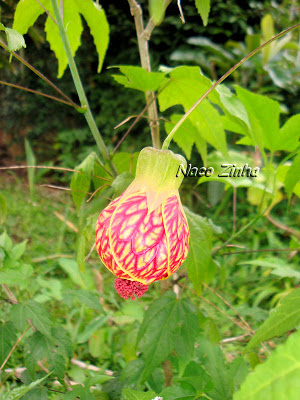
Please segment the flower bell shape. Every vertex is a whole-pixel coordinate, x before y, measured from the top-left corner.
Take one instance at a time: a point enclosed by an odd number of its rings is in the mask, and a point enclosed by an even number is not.
[[[139,297],[143,295],[148,288],[148,285],[158,280],[165,279],[177,271],[187,256],[188,252],[189,231],[186,217],[180,201],[178,190],[183,178],[183,174],[177,177],[178,168],[182,165],[186,170],[186,160],[180,155],[175,154],[169,150],[158,150],[147,146],[141,151],[137,162],[136,177],[125,192],[111,202],[100,214],[96,226],[96,247],[103,264],[116,276],[115,287],[118,293],[125,299]]]

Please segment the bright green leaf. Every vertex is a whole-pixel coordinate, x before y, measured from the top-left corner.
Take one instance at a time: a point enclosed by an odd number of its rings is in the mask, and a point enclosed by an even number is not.
[[[15,29],[5,28],[5,31],[7,39],[8,49],[11,51],[16,51],[22,48],[22,47],[26,48],[24,37],[17,31]]]
[[[13,29],[17,30],[21,34],[27,34],[28,30],[36,21],[39,16],[45,12],[44,8],[35,0],[23,0],[18,2],[14,16]],[[39,0],[48,11],[51,6],[51,0]]]
[[[259,328],[246,347],[244,352],[248,352],[265,340],[268,340],[276,336],[282,336],[286,332],[295,328],[300,324],[300,288],[294,290],[286,296],[280,301],[279,306],[272,310],[269,317]]]
[[[86,289],[86,284],[83,279],[76,261],[71,259],[66,259],[62,258],[58,260],[58,262],[61,267],[69,276],[74,283],[79,286],[83,289]]]
[[[87,290],[69,290],[69,291],[65,293],[64,298],[65,301],[76,299],[82,304],[86,305],[86,306],[102,313],[104,312],[102,307],[99,301],[99,296]]]
[[[189,253],[184,265],[186,266],[189,278],[193,284],[195,290],[200,294],[202,289],[202,282],[208,283],[209,270],[210,266],[211,258],[212,236],[212,229],[207,220],[192,212],[188,209],[184,207],[184,208],[188,221],[190,233],[189,248]]]
[[[77,212],[79,212],[80,207],[87,195],[87,191],[89,190],[91,182],[91,177],[93,170],[95,162],[96,157],[95,153],[91,153],[80,165],[75,168],[78,172],[74,172],[72,178],[70,186],[72,193],[73,200],[75,204]]]
[[[1,268],[0,271],[0,284],[14,285],[16,286],[23,285],[24,283],[33,273],[34,272],[32,266],[27,264],[22,264],[12,268]]]
[[[32,300],[28,300],[26,301],[12,306],[10,310],[10,320],[15,326],[19,331],[23,331],[27,323],[28,318],[35,328],[46,336],[50,336],[51,326],[52,324],[49,318],[48,313],[40,304]]]
[[[49,371],[53,372],[54,376],[61,380],[63,379],[66,368],[66,361],[65,357],[61,354],[60,347],[55,345],[55,343],[52,338],[53,337],[48,337],[39,332],[34,332],[34,334],[27,339],[26,345],[29,348],[31,357],[37,362],[42,360],[42,359],[46,358],[49,364]]]
[[[296,114],[288,119],[286,123],[281,128],[279,133],[274,140],[274,150],[279,150],[292,151],[296,149],[299,144],[300,122],[300,114]]]
[[[142,380],[144,382],[159,364],[164,361],[173,349],[176,341],[176,336],[175,332],[178,328],[179,317],[177,300],[174,292],[166,292],[162,297],[151,303],[145,314],[143,322],[140,328],[137,341],[145,359],[145,367],[143,371]]]
[[[6,218],[7,212],[7,204],[4,196],[0,193],[0,225],[4,223]]]
[[[261,26],[263,42],[265,42],[271,39],[275,35],[273,18],[271,14],[267,14],[262,18],[261,22]],[[263,62],[264,64],[268,62],[270,58],[270,54],[272,49],[275,43],[271,43],[271,44],[267,46],[262,49],[263,58]]]
[[[249,91],[238,86],[234,86],[238,97],[248,113],[252,136],[255,142],[260,148],[261,152],[265,148],[272,150],[276,150],[276,141],[279,134],[279,120],[280,108],[279,103],[267,97]]]
[[[15,260],[18,260],[24,254],[26,247],[27,241],[28,241],[27,239],[22,242],[14,246],[10,252],[11,257]]]
[[[253,373],[249,374],[244,382],[241,386],[240,390],[233,395],[233,400],[275,400],[279,399],[298,400],[300,391],[300,332],[296,332],[288,338],[286,342],[282,345],[278,346],[263,364],[258,365]]]
[[[271,273],[278,276],[283,277],[293,277],[299,279],[300,279],[300,272],[295,269],[292,268],[290,264],[279,258],[271,257],[268,258],[260,259],[240,262],[239,265],[242,264],[247,264],[252,265],[259,266],[263,268],[267,268],[271,269]]]
[[[173,69],[170,73],[170,82],[159,95],[159,103],[161,111],[178,104],[182,104],[187,109],[191,107],[212,85],[211,80],[203,75],[199,67],[181,66]],[[209,96],[210,100],[215,103],[219,103],[219,96],[217,92],[213,91]]]
[[[189,160],[190,159],[193,145],[195,143],[203,161],[203,165],[207,165],[207,150],[206,141],[201,137],[201,133],[193,123],[188,118],[179,128],[174,135],[173,139],[184,152]],[[165,128],[167,133],[169,134],[178,121],[182,118],[183,115],[177,114],[173,114],[170,119],[171,121],[165,123]]]
[[[98,66],[97,73],[101,72],[102,67],[106,52],[108,47],[109,41],[109,26],[104,9],[98,4],[91,0],[75,0],[76,5],[77,3],[78,10],[83,16],[89,26],[90,32],[93,37],[96,48],[98,55]]]
[[[18,400],[27,393],[42,383],[48,376],[47,374],[47,376],[33,382],[29,385],[27,386],[23,386],[10,390],[6,393],[0,393],[0,400]]]
[[[114,165],[115,165],[117,169],[119,174],[121,174],[124,172],[128,172],[132,174],[133,175],[135,175],[136,168],[138,156],[139,154],[138,152],[131,154],[132,153],[118,152],[114,154],[113,159]]]
[[[209,79],[202,75],[198,67],[192,67],[182,66],[172,70],[170,74],[170,81],[163,91],[159,94],[159,102],[161,111],[173,106],[180,104],[184,107],[185,113],[212,85]],[[206,98],[191,114],[189,118],[200,134],[202,138],[224,154],[227,155],[227,146],[222,121],[220,115],[213,105],[211,105]],[[219,96],[217,92],[213,91],[209,97],[212,102],[219,104]]]
[[[1,322],[0,323],[0,366],[6,358],[12,348],[12,347],[17,339],[14,327],[11,322],[6,322],[5,324]]]
[[[156,91],[166,79],[164,73],[158,72],[147,72],[144,68],[136,66],[124,66],[117,66],[120,70],[123,75],[112,75],[115,81],[121,84],[126,87],[144,92],[149,91]]]
[[[73,57],[74,56],[81,42],[80,38],[83,30],[82,22],[80,17],[78,8],[76,3],[72,0],[63,0],[63,21],[72,53]],[[58,27],[56,23],[48,16],[45,26],[45,30],[48,43],[49,42],[51,50],[54,51],[56,57],[58,61],[58,78],[61,78],[65,70],[68,65],[68,60],[64,48],[63,43],[60,36]],[[49,10],[52,15],[54,15],[54,12],[52,6],[49,6]]]
[[[26,138],[25,141],[25,145],[26,161],[28,166],[36,166],[36,159],[31,146],[28,140]],[[34,188],[35,180],[35,168],[28,168],[27,171],[29,184],[31,196],[33,195],[35,187]]]
[[[66,330],[61,326],[53,326],[51,330],[52,338],[54,342],[56,349],[63,355],[67,358],[72,358],[73,352],[73,345],[71,340]]]
[[[64,399],[67,400],[74,400],[78,399],[79,396],[81,400],[95,400],[95,398],[90,392],[89,388],[81,386],[82,385],[76,385],[72,387],[72,391],[64,395]]]
[[[120,175],[117,176],[114,180],[111,185],[114,189],[114,197],[117,197],[121,195],[127,188],[132,182],[134,180],[134,176],[128,172],[125,172]]]
[[[195,0],[195,4],[200,15],[202,19],[204,27],[205,26],[206,26],[208,21],[208,17],[210,10],[210,0]]]
[[[129,389],[123,389],[122,394],[122,395],[124,398],[124,400],[153,400],[156,396],[156,394],[154,392],[150,391],[146,392],[136,391]]]
[[[284,185],[286,191],[289,197],[291,196],[297,184],[299,184],[300,170],[300,152],[299,152],[294,159],[292,164],[287,173],[285,178]]]

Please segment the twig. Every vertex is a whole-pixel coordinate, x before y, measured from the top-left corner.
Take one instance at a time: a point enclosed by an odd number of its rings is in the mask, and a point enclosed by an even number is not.
[[[105,185],[102,185],[95,190],[87,200],[86,203],[90,202],[90,201],[95,195],[98,191],[104,187],[108,187],[111,185],[107,184],[103,184]]]
[[[181,5],[181,0],[177,0],[177,3],[180,14],[180,18],[183,24],[185,23],[185,20]]]
[[[85,262],[86,260],[87,262],[90,257],[96,245],[96,243],[94,243],[91,248],[88,254],[85,258]]]
[[[6,284],[2,284],[2,287],[4,291],[8,297],[10,303],[13,304],[18,304],[18,301],[13,293],[10,289]]]
[[[220,344],[229,343],[237,341],[245,341],[243,340],[247,337],[252,335],[249,333],[245,333],[245,334],[235,337],[226,338],[221,340],[220,343]]]
[[[112,153],[112,155],[113,155],[134,127],[137,123],[143,116],[143,114],[147,111],[149,107],[157,98],[165,88],[166,88],[170,81],[167,81],[165,85],[156,93],[154,97],[144,108],[141,112],[136,118],[135,120],[121,139],[114,149]]]
[[[236,210],[237,194],[237,189],[235,186],[233,189],[233,234],[236,230]]]
[[[74,256],[75,255],[65,254],[55,254],[51,255],[38,257],[32,259],[31,262],[35,263],[44,262],[42,261],[52,260],[58,258],[73,258]]]
[[[269,221],[272,224],[278,228],[287,232],[290,234],[296,236],[299,240],[300,238],[300,233],[277,221],[272,217],[269,214],[265,216]]]
[[[77,173],[84,174],[82,171],[68,168],[61,167],[41,166],[40,165],[36,166],[26,166],[20,165],[22,166],[13,165],[15,166],[4,167],[0,167],[0,170],[4,170],[23,169],[31,168],[42,169],[46,169],[62,171],[73,172]],[[105,181],[111,182],[111,180],[107,178],[102,177],[95,175],[90,175],[93,177],[104,180]],[[98,164],[102,167],[106,170],[104,166],[100,164]]]
[[[149,72],[151,71],[149,52],[148,41],[143,35],[144,31],[144,25],[141,5],[135,0],[127,0],[130,6],[130,10],[135,22],[139,50],[141,62],[142,67]],[[148,111],[150,122],[151,135],[153,144],[153,147],[158,149],[161,147],[159,130],[159,126],[157,108],[156,102],[154,96],[154,92],[150,91],[146,91],[146,103],[149,104]]]
[[[19,343],[26,333],[28,331],[29,327],[27,327],[24,331],[19,337],[15,343],[5,359],[0,367],[0,370],[1,372],[3,368],[7,362],[13,352],[18,345]]]
[[[66,220],[65,217],[56,211],[54,211],[54,215],[60,220],[66,224],[70,229],[77,233],[79,232],[78,228],[70,221]]]
[[[41,7],[43,8],[46,13],[52,20],[55,24],[56,26],[57,24],[55,20],[49,11],[49,10],[46,9],[42,3],[38,0],[36,0]]]
[[[63,100],[54,96],[43,93],[39,91],[34,90],[18,85],[0,80],[0,84],[15,88],[35,94],[45,97],[70,106],[73,107],[75,106],[71,103],[65,100]]]
[[[12,51],[9,50],[7,45],[1,40],[0,41],[0,45],[6,50],[10,53],[23,64],[27,67],[38,76],[54,89],[57,92],[77,109],[81,109],[81,106],[80,106],[75,103],[63,92],[52,82],[41,73],[24,59],[16,53]]]
[[[293,248],[289,249],[284,248],[280,249],[266,249],[252,250],[238,251],[230,252],[219,254],[221,256],[225,255],[238,254],[248,253],[271,252],[289,252],[300,251],[300,248]]]
[[[247,328],[250,332],[252,336],[253,334],[254,336],[255,332],[248,323],[237,311],[231,304],[218,293],[215,291],[213,289],[203,282],[202,285],[208,289],[223,301],[239,318]],[[269,353],[269,351],[264,344],[265,343],[261,343],[262,347],[264,348],[267,353]]]
[[[209,286],[203,282],[202,285],[206,288],[208,289],[218,297],[234,312],[240,319],[249,330],[250,331],[254,334],[255,331],[253,330],[247,322],[237,311],[231,304],[218,293],[215,291]]]
[[[71,361],[72,364],[77,366],[82,369],[87,369],[91,371],[97,372],[101,371],[101,368],[98,367],[90,364],[88,364],[82,361],[78,360],[74,358],[72,358]],[[110,370],[106,370],[105,369],[104,374],[109,376],[113,376],[114,372]]]

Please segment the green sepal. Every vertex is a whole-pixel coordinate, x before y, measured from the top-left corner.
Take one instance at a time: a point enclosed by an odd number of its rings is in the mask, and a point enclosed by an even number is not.
[[[184,157],[169,150],[160,150],[150,147],[146,147],[140,152],[137,163],[135,179],[124,193],[127,196],[137,191],[141,190],[146,192],[147,199],[148,211],[151,212],[162,204],[165,199],[172,195],[178,195],[178,190],[182,182],[184,176],[182,173],[178,173],[180,170],[180,166],[186,170],[187,163]]]

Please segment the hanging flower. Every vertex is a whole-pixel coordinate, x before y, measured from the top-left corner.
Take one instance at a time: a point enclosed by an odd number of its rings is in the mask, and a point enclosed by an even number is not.
[[[148,288],[148,285],[158,280],[165,279],[177,271],[187,256],[189,233],[186,217],[181,204],[178,189],[183,179],[183,175],[176,177],[179,165],[186,167],[186,161],[182,156],[176,155],[169,150],[158,150],[148,147],[142,150],[138,159],[135,179],[124,193],[110,203],[100,214],[96,226],[96,245],[98,253],[104,265],[116,276],[115,287],[120,296],[126,299],[142,296]]]

